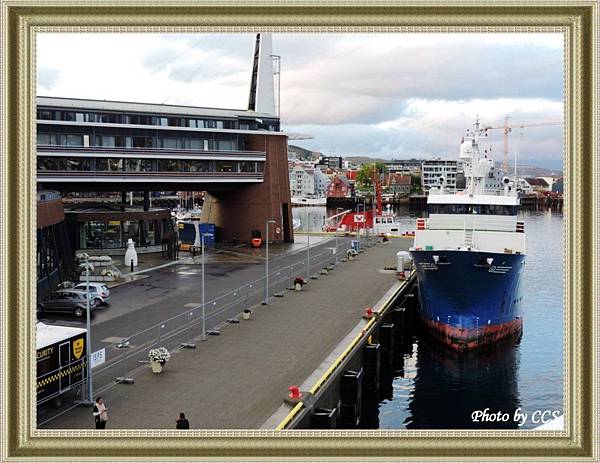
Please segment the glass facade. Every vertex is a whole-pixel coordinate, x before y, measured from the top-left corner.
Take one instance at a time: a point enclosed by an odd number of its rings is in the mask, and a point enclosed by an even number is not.
[[[279,131],[279,121],[276,119],[259,122],[252,120],[239,121],[234,118],[211,118],[155,116],[147,114],[87,111],[77,111],[40,108],[37,112],[37,120],[51,120],[96,123],[125,124],[138,125],[184,127],[194,128],[225,129],[234,130],[238,129],[245,130],[262,130]]]
[[[428,210],[430,214],[468,214],[491,215],[517,215],[517,206],[505,205],[487,205],[451,204],[428,204]]]
[[[128,239],[132,239],[136,246],[157,246],[161,245],[165,231],[168,226],[167,219],[146,221],[142,220],[130,220],[88,221],[79,223],[79,245],[80,249],[108,249],[125,248]]]
[[[37,156],[37,168],[39,172],[52,171],[106,172],[138,172],[209,173],[213,172],[228,173],[263,173],[264,161],[222,161],[167,159],[128,159],[84,157],[63,157]]]

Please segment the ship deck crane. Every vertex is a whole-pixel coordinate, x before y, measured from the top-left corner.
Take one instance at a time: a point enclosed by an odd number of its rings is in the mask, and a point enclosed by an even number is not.
[[[504,154],[502,168],[505,172],[508,172],[508,138],[509,134],[513,129],[522,128],[537,127],[552,126],[561,126],[564,124],[561,122],[537,123],[527,124],[509,124],[510,117],[506,115],[503,126],[489,126],[485,127],[485,131],[490,130],[502,129],[504,134]]]

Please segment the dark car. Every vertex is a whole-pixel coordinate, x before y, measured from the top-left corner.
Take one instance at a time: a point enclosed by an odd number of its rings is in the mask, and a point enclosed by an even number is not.
[[[43,301],[38,304],[38,313],[55,312],[66,313],[70,313],[77,317],[83,317],[86,313],[86,294],[84,293],[73,291],[60,291],[49,296]],[[95,299],[90,300],[90,309],[92,310],[96,307],[97,303]]]

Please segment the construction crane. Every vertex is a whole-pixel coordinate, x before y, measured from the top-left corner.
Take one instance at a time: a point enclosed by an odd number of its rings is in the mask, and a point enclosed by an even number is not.
[[[485,127],[486,132],[488,130],[502,129],[504,134],[504,156],[503,161],[502,168],[504,172],[508,172],[509,165],[508,164],[508,153],[509,149],[508,140],[509,133],[514,129],[519,128],[540,127],[547,126],[561,126],[564,124],[561,122],[537,123],[529,124],[518,124],[512,125],[509,123],[510,117],[506,116],[504,120],[504,125],[495,127],[489,126]]]

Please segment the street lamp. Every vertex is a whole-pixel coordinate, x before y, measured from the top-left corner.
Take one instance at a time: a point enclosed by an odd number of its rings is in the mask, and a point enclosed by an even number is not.
[[[359,245],[359,249],[361,240],[360,235],[360,222],[356,222],[356,230],[357,238]],[[360,206],[364,207],[363,208],[363,222],[365,219],[365,212],[364,201],[362,204],[360,203],[357,204],[357,212],[360,212]]]
[[[204,270],[205,252],[205,236],[213,236],[213,233],[201,233],[201,276],[202,298],[202,336],[201,340],[204,341],[206,340],[206,325],[205,302],[205,274]]]
[[[307,283],[310,278],[310,236],[311,220],[311,216],[310,212],[307,212],[308,225],[307,234],[307,254],[306,275],[306,279]]]
[[[335,238],[335,265],[337,268],[338,262],[338,228],[336,223]],[[340,207],[336,207],[336,216],[340,216],[340,210],[344,211],[344,208]]]
[[[269,299],[269,224],[276,224],[276,220],[270,219],[266,221],[266,267],[265,290],[265,294],[264,305],[268,305]]]
[[[90,404],[93,403],[92,368],[91,363],[91,333],[90,310],[90,299],[89,276],[89,258],[86,253],[85,260],[86,282],[86,340],[87,370],[88,398]]]

